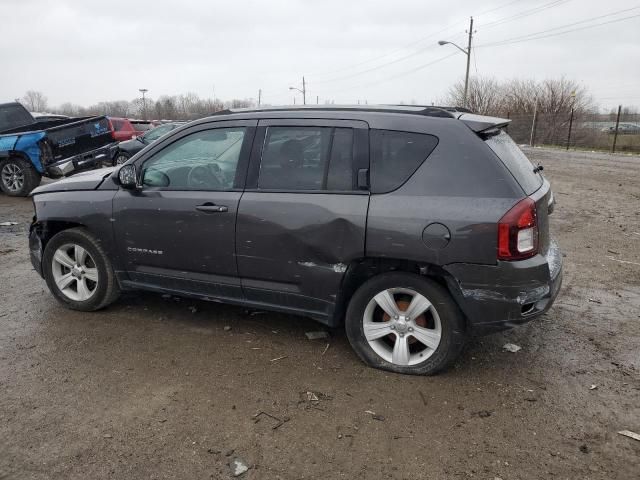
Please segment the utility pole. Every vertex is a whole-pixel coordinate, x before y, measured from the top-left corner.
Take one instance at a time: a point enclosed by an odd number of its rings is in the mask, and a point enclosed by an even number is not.
[[[473,17],[470,17],[470,24],[468,34],[467,59],[465,79],[464,96],[465,108],[468,103],[467,99],[469,78],[470,66],[471,52],[473,32]]]
[[[261,105],[261,89],[259,89],[258,94],[258,107],[262,106]]]
[[[303,105],[306,105],[306,87],[305,78],[303,75],[302,80],[303,89],[302,87],[303,101]]]
[[[620,105],[619,105],[617,113],[617,114],[614,137],[612,146],[611,153],[615,153],[615,150],[617,141],[621,111],[622,106]]]
[[[467,59],[466,65],[465,80],[464,88],[463,105],[465,108],[468,104],[467,100],[469,80],[470,66],[471,53],[473,34],[473,17],[470,17],[470,23],[468,33],[468,44],[466,49],[461,47],[454,42],[442,40],[438,41],[438,44],[441,46],[449,44],[454,46],[466,55]]]
[[[570,118],[568,134],[567,141],[566,150],[568,151],[570,147],[572,129],[574,114],[574,108],[572,105],[570,113]]]
[[[146,102],[145,95],[147,91],[148,93],[148,89],[143,88],[138,90],[142,93],[143,109],[143,120],[146,120]]]
[[[317,94],[316,99],[316,104],[319,104],[319,97]]]
[[[303,104],[306,105],[306,85],[305,78],[303,75],[302,80],[302,89],[301,89],[297,87],[290,86],[289,89],[290,91],[294,90],[299,92],[302,93],[303,99]],[[294,98],[294,105],[295,103],[295,96]]]
[[[536,98],[536,102],[534,108],[533,118],[531,131],[530,138],[530,146],[534,147],[535,141],[536,126],[537,120],[537,116],[538,102]]]

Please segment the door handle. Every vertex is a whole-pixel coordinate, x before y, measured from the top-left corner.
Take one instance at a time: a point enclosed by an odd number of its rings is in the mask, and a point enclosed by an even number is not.
[[[229,211],[227,206],[220,205],[216,205],[210,202],[204,203],[206,204],[195,206],[196,210],[201,211],[207,213],[221,213]]]

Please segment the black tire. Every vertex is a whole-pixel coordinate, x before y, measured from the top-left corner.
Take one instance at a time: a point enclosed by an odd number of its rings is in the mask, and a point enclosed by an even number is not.
[[[83,228],[74,228],[57,233],[47,244],[44,251],[42,268],[44,277],[51,292],[61,303],[70,309],[84,311],[93,311],[101,309],[112,303],[118,298],[120,291],[111,262],[99,242]],[[78,245],[86,250],[93,261],[97,270],[98,280],[92,295],[88,300],[82,301],[73,300],[63,293],[55,282],[53,270],[53,256],[60,247],[67,244]]]
[[[465,339],[465,324],[464,317],[447,290],[434,281],[418,275],[406,273],[395,272],[378,275],[372,278],[363,284],[355,293],[351,299],[346,313],[345,328],[350,343],[357,354],[369,366],[397,373],[419,375],[431,375],[443,370],[450,366],[458,357],[464,345]],[[366,307],[377,294],[386,289],[409,289],[420,294],[430,301],[436,310],[440,319],[441,331],[440,343],[426,360],[412,365],[398,365],[386,360],[375,351],[365,337],[363,325]],[[411,334],[407,332],[407,337],[411,339]]]
[[[124,164],[124,163],[132,156],[127,153],[123,151],[118,150],[118,151],[113,158],[113,166]]]
[[[13,157],[0,161],[0,189],[6,194],[10,196],[19,196],[26,197],[40,184],[41,176],[35,169],[31,163],[21,158]],[[12,180],[12,174],[16,174],[20,176],[20,181],[16,183],[15,178]]]

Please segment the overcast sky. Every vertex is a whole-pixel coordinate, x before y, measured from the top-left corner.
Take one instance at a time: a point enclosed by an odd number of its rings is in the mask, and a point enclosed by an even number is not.
[[[134,99],[140,88],[148,88],[150,97],[191,92],[203,97],[234,98],[255,98],[261,88],[264,102],[278,104],[293,102],[289,86],[302,87],[302,76],[307,77],[308,101],[351,103],[433,102],[443,97],[450,85],[464,75],[465,55],[450,45],[438,46],[440,38],[465,46],[470,14],[475,18],[471,73],[500,79],[566,77],[579,81],[589,89],[604,109],[619,104],[640,105],[640,0],[466,0],[446,1],[404,0],[381,1],[349,0],[223,0],[115,0],[101,1],[71,0],[0,0],[0,16],[2,24],[0,102],[20,97],[29,89],[43,91],[52,106],[68,101],[86,106],[103,100]],[[545,35],[633,16],[628,19],[562,35],[502,45],[482,46],[546,31]],[[587,22],[581,21],[629,9],[633,9]]]

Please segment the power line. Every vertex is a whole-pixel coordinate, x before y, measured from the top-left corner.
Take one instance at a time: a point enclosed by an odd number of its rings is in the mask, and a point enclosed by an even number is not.
[[[432,65],[458,54],[458,52],[456,51],[443,57],[439,58],[406,71],[401,72],[374,82],[356,85],[335,91],[332,90],[332,94],[341,92],[351,90],[355,88],[360,88],[372,86],[381,83],[403,76],[411,74],[424,69]]]
[[[523,11],[507,17],[502,18],[486,24],[482,25],[483,30],[514,21],[540,12],[566,3],[571,0],[554,0],[546,4],[538,6],[528,10]]]
[[[321,84],[344,80],[380,69],[388,66],[405,60],[420,54],[431,49],[438,47],[439,45],[435,44],[424,48],[412,53],[383,64],[357,72],[347,75],[324,80],[315,81],[313,84]]]
[[[311,74],[314,75],[323,76],[350,70],[394,55],[398,53],[402,52],[451,29],[463,22],[458,21],[450,24],[442,29],[429,34],[402,47],[386,54],[368,59],[351,65],[346,67],[321,73],[317,72]],[[490,13],[520,2],[525,0],[512,0],[496,7],[488,9],[476,14],[476,17]],[[408,55],[402,58],[403,59],[409,58],[418,54],[425,50],[424,48],[419,51]],[[322,83],[334,81],[334,79],[316,81],[315,83]],[[380,66],[381,67],[390,64],[396,63],[401,60],[394,60]],[[366,73],[380,67],[375,67],[370,70],[366,70],[361,73]],[[560,0],[563,1],[570,1],[568,0]]]
[[[321,73],[317,72],[311,75],[320,75],[318,76],[328,75],[354,69],[359,66],[365,65],[394,55],[404,51],[440,34],[445,32],[458,25],[463,22],[457,21],[459,22],[452,23],[442,29],[428,35],[410,43],[405,45],[405,46],[383,55],[371,58],[367,60],[353,64],[347,67],[332,70]],[[389,63],[396,63],[395,60]]]
[[[315,85],[336,82],[352,78],[375,71],[380,69],[403,61],[416,56],[435,47],[435,45],[430,45],[409,54],[382,64],[374,66],[370,68],[345,75],[340,76],[323,80],[318,80],[311,83]],[[503,23],[507,23],[511,19],[521,18],[570,1],[571,0],[553,0],[553,1],[543,5],[519,13],[487,24],[488,25],[494,25]],[[515,0],[501,6],[481,13],[479,14],[485,14],[516,3],[522,0]],[[434,33],[412,44],[420,43],[426,39],[434,36],[446,30],[450,27]],[[379,58],[383,58],[392,54],[388,54]],[[349,69],[354,68],[354,66],[346,68]],[[360,63],[371,63],[369,61]]]
[[[513,0],[509,2],[508,2],[497,7],[482,11],[479,13],[477,13],[473,16],[476,18],[480,17],[482,15],[488,14],[506,7],[524,0]]]
[[[476,48],[480,48],[505,45],[527,41],[541,39],[585,29],[638,17],[639,15],[635,15],[621,18],[586,26],[545,35],[546,33],[564,29],[569,27],[586,23],[630,11],[639,9],[640,6],[621,10],[607,14],[594,17],[580,21],[571,23],[545,30],[498,41],[477,45]]]

